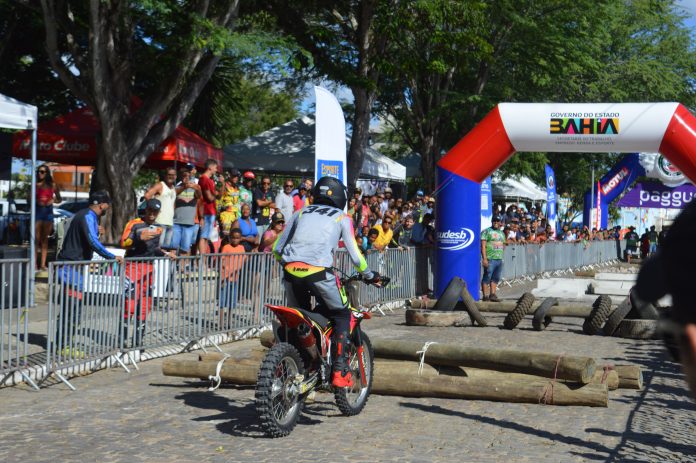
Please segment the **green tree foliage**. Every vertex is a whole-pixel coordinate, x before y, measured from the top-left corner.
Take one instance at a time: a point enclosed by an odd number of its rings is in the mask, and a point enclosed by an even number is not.
[[[222,146],[239,141],[289,121],[298,117],[298,92],[291,86],[284,87],[280,90],[275,89],[273,82],[240,66],[236,60],[226,58],[221,61],[210,81],[200,95],[186,121],[187,126],[218,146]]]
[[[263,0],[263,7],[276,18],[278,26],[312,55],[313,63],[305,63],[316,77],[325,77],[350,88],[354,97],[354,109],[351,124],[351,143],[347,159],[348,183],[353,184],[362,166],[369,137],[369,125],[380,85],[380,70],[377,64],[381,59],[386,47],[387,37],[381,33],[381,25],[391,17],[394,7],[399,4],[399,0],[341,0],[337,1],[317,0]]]
[[[248,63],[260,61],[272,64],[282,59],[284,46],[287,40],[263,29],[254,12],[239,13],[239,0],[212,2],[205,0],[148,0],[133,2],[115,0],[65,1],[41,0],[48,56],[53,69],[71,93],[92,109],[100,124],[95,185],[111,192],[113,203],[110,232],[117,235],[133,213],[135,202],[132,186],[134,177],[152,151],[181,124],[215,71],[223,54]]]
[[[390,117],[406,145],[423,156],[424,183],[432,188],[434,166],[441,152],[448,150],[500,101],[523,102],[680,101],[691,106],[695,98],[692,78],[696,64],[693,42],[674,1],[630,0],[619,2],[607,0],[580,0],[573,2],[558,0],[504,0],[451,2],[444,0],[422,0],[401,3],[385,28],[396,40],[390,40],[380,68],[386,84],[380,93],[379,110]],[[556,171],[559,192],[570,196],[578,208],[584,191],[590,187],[590,163],[594,161],[599,176],[615,162],[615,156],[603,155],[528,153],[516,155],[500,168],[503,175],[528,175],[540,182],[543,178],[543,164],[549,161]]]
[[[41,12],[27,3],[14,0],[0,0],[0,72],[0,92],[17,99],[38,106],[41,117],[54,117],[76,107],[77,101],[68,91],[65,86],[53,72],[45,50],[43,39],[44,29]]]

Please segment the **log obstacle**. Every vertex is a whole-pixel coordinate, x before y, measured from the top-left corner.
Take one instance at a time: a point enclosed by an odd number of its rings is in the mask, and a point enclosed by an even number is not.
[[[450,398],[529,403],[543,403],[557,405],[578,405],[604,407],[608,406],[608,390],[606,384],[590,384],[574,389],[565,384],[546,379],[539,382],[530,382],[514,379],[497,379],[448,376],[421,376],[405,374],[387,376],[375,374],[371,390],[376,394],[412,397],[427,397]]]
[[[272,330],[266,330],[268,331],[263,331],[260,335],[260,341],[262,346],[269,348],[271,348],[275,342],[275,336]]]
[[[591,310],[590,305],[572,304],[563,304],[552,307],[547,311],[547,315],[553,317],[561,317],[584,318],[589,317]],[[480,302],[479,300],[476,304],[480,312],[507,314],[515,308],[516,302]],[[436,300],[432,299],[425,300],[419,299],[410,299],[409,304],[412,309],[432,309],[435,304]],[[530,312],[536,310],[542,301],[537,301],[531,307]],[[461,307],[454,307],[464,311],[464,305],[460,303]]]
[[[408,308],[405,313],[406,324],[410,326],[427,326],[436,327],[459,326],[469,325],[469,316],[467,312],[463,311],[440,311],[416,309]]]
[[[590,382],[596,370],[596,364],[593,358],[520,351],[473,348],[450,344],[431,344],[425,354],[426,361],[432,364],[452,366],[459,366],[517,373],[531,374],[536,376],[551,377],[586,384]],[[418,342],[386,340],[374,340],[373,345],[375,356],[379,357],[420,361],[419,351],[424,350],[424,345]]]
[[[418,362],[386,359],[374,359],[375,376],[407,374],[419,375],[420,369],[420,376],[456,376],[480,379],[501,380],[512,379],[524,382],[539,382],[546,384],[550,378],[518,373],[513,373],[471,368],[432,365],[425,362],[421,370]],[[619,374],[614,370],[603,371],[597,370],[588,384],[606,384],[609,390],[615,390],[619,388]],[[574,385],[577,383],[568,383]]]
[[[643,374],[640,366],[636,365],[615,365],[614,368],[619,377],[619,387],[622,388],[642,390],[643,386]]]
[[[166,359],[162,365],[162,371],[165,376],[173,376],[195,378],[207,380],[209,376],[215,374],[218,362],[213,361],[180,360],[172,359]],[[256,384],[258,373],[261,361],[249,359],[250,360],[225,361],[220,372],[220,377],[223,381],[241,385],[245,385]]]
[[[269,350],[263,347],[259,347],[253,349],[246,355],[238,357],[228,357],[229,361],[232,362],[239,360],[243,360],[252,359],[256,360],[260,362]],[[198,361],[213,361],[217,362],[223,359],[226,354],[221,352],[209,352],[207,353],[200,353],[198,356]]]

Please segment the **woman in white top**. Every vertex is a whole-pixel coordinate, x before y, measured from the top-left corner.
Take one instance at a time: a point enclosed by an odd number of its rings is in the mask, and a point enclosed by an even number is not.
[[[159,246],[163,249],[170,249],[173,233],[174,215],[175,203],[177,194],[175,184],[177,177],[176,170],[172,167],[164,170],[160,176],[161,181],[152,186],[144,195],[146,201],[152,198],[158,199],[161,204],[161,210],[155,222],[163,228]]]

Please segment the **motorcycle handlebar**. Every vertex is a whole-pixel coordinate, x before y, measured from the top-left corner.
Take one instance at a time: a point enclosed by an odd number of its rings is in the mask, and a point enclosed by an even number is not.
[[[352,276],[342,279],[341,284],[345,285],[350,282],[355,281],[361,281],[367,284],[372,284],[367,282],[361,274],[357,274]],[[392,278],[384,276],[380,276],[379,287],[383,287],[389,284]]]

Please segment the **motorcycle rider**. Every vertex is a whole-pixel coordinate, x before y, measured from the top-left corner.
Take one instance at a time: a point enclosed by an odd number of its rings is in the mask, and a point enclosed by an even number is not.
[[[321,177],[312,190],[314,203],[296,212],[286,224],[285,230],[274,243],[273,252],[284,268],[284,282],[288,305],[310,310],[310,297],[315,296],[317,304],[316,311],[325,315],[333,321],[332,350],[333,365],[332,384],[337,387],[352,387],[353,381],[348,364],[350,316],[347,297],[340,289],[337,276],[331,268],[334,262],[333,251],[341,239],[356,269],[366,282],[379,286],[381,275],[370,270],[355,241],[352,220],[344,211],[347,200],[347,189],[338,179],[331,177]]]

